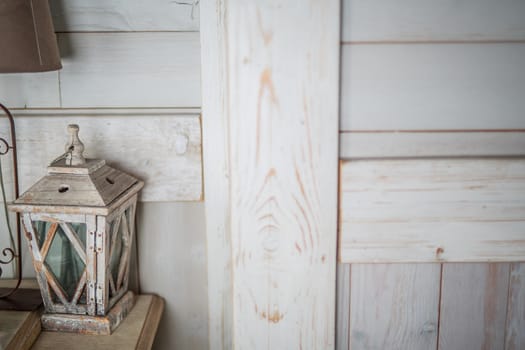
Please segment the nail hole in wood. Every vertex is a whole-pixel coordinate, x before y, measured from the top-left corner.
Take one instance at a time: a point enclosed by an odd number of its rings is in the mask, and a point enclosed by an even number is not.
[[[64,193],[68,191],[69,190],[69,186],[67,185],[60,185],[58,189],[59,194],[60,193]]]

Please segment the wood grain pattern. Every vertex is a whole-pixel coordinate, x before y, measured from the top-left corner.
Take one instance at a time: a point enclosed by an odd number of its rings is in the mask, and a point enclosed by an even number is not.
[[[351,274],[352,266],[349,264],[343,264],[339,263],[337,266],[337,301],[336,347],[337,350],[343,350],[350,349],[350,317],[351,309],[350,305],[351,285]]]
[[[523,114],[525,103],[521,92],[525,89],[525,44],[480,44],[462,45],[445,44],[441,45],[343,45],[342,54],[341,130],[383,130],[490,129],[525,129]]]
[[[203,2],[201,8],[201,67],[202,71],[203,155],[204,177],[205,203],[206,239],[208,246],[207,260],[208,272],[207,277],[209,350],[228,350],[233,348],[233,296],[232,251],[230,215],[231,211],[230,184],[229,127],[227,56],[228,45],[227,40],[226,7],[225,1],[217,0]]]
[[[486,1],[466,0],[462,1],[446,0],[437,2],[430,0],[405,0],[394,2],[386,2],[379,0],[343,0],[343,41],[431,41],[456,40],[467,41],[490,40],[525,40],[525,25],[522,17],[525,12],[525,2],[518,0]]]
[[[507,313],[505,343],[505,350],[516,350],[525,348],[525,275],[525,263],[512,263],[510,266],[510,275]]]
[[[199,34],[194,32],[163,33],[66,33],[57,35],[61,52],[63,68],[60,72],[60,84],[62,107],[68,108],[117,107],[199,107],[200,101]]]
[[[451,261],[515,261],[525,259],[525,234],[523,230],[525,209],[525,160],[508,158],[504,159],[435,159],[356,161],[343,161],[341,169],[340,256],[341,262],[428,262]]]
[[[361,158],[391,158],[414,157],[481,157],[488,156],[492,157],[505,156],[525,156],[525,131],[513,130],[502,131],[488,130],[482,132],[462,131],[449,131],[437,132],[430,130],[421,130],[417,131],[405,131],[383,132],[379,131],[361,132],[344,132],[340,134],[340,158],[344,159]]]
[[[380,265],[362,264],[353,264],[351,282],[350,343],[348,349],[435,349],[437,343],[439,298],[440,264],[384,264]]]
[[[199,31],[199,10],[198,1],[191,1],[151,0],[147,2],[139,1],[97,0],[84,1],[80,0],[50,0],[50,4],[55,30],[59,32],[98,31]]]
[[[55,72],[35,73],[11,74],[0,74],[0,98],[2,103],[9,108],[53,108],[60,107],[60,98],[59,77],[58,72],[54,71]]]
[[[227,71],[229,122],[229,147],[231,178],[231,241],[233,261],[234,320],[233,339],[234,349],[334,349],[337,207],[337,146],[339,59],[339,1],[299,3],[286,1],[258,2],[229,1],[226,5],[227,47],[228,60]],[[295,25],[289,25],[292,17]]]
[[[444,264],[443,267],[439,346],[439,350],[459,349],[470,350],[485,349],[489,350],[504,349],[505,324],[509,276],[509,264]]]
[[[81,126],[81,138],[86,146],[85,154],[90,158],[105,159],[109,165],[128,173],[146,182],[146,186],[141,194],[141,201],[201,200],[202,194],[201,139],[199,110],[188,111],[172,109],[148,110],[113,109],[109,110],[18,110],[12,112],[16,115],[21,192],[25,191],[40,178],[46,174],[47,165],[63,152],[67,139],[66,126],[73,122]],[[6,165],[4,170],[9,174],[11,169]],[[1,129],[0,138],[8,130]],[[6,178],[8,184],[13,178]]]

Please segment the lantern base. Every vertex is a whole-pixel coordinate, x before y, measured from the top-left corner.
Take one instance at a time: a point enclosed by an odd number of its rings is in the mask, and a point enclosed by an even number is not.
[[[75,333],[98,335],[110,335],[119,325],[133,307],[134,303],[134,292],[128,291],[111,309],[106,316],[93,316],[81,315],[59,314],[44,314],[41,319],[42,329],[48,331],[70,332]]]

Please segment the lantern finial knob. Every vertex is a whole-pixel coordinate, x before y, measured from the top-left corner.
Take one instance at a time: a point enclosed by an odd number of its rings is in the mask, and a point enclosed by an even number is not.
[[[78,136],[79,130],[79,126],[76,124],[70,124],[67,129],[70,136],[70,140],[66,145],[65,149],[68,154],[66,160],[66,164],[74,166],[85,164],[86,162],[85,158],[83,157],[84,145],[80,140]]]

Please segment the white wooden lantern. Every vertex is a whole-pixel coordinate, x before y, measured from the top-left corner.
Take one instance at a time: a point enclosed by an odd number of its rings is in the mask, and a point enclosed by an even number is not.
[[[21,214],[45,308],[42,323],[43,329],[98,334],[110,334],[133,306],[133,293],[128,290],[128,281],[131,247],[135,229],[134,222],[138,192],[143,186],[143,182],[123,172],[106,165],[104,160],[84,159],[83,154],[84,147],[78,138],[78,125],[69,125],[70,141],[66,146],[66,153],[48,166],[48,174],[12,203],[9,208]]]

